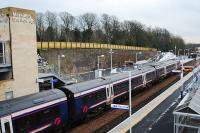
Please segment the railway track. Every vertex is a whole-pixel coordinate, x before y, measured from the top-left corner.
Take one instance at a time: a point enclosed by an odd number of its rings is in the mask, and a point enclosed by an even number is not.
[[[93,118],[94,119],[87,120],[78,126],[71,129],[67,132],[74,133],[97,133],[101,133],[106,132],[113,128],[113,127],[117,125],[122,121],[128,117],[128,111],[122,110],[109,110],[105,112]],[[133,112],[137,111],[139,109],[143,106],[148,102],[161,93],[165,90],[180,78],[179,77],[178,75],[172,75],[174,76],[170,76],[161,82],[158,83],[136,95],[132,97],[132,104]],[[123,104],[128,104],[128,100],[122,103]]]

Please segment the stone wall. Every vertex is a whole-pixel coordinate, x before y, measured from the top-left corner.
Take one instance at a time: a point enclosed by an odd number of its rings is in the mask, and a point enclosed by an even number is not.
[[[76,73],[80,73],[89,71],[94,70],[97,68],[97,56],[101,55],[105,56],[100,58],[100,68],[107,69],[105,68],[110,68],[110,56],[109,49],[44,49],[46,50],[39,49],[38,52],[40,55],[48,61],[49,65],[54,66],[55,72],[57,71],[58,67],[58,55],[65,55],[65,57],[61,59],[61,72],[65,74]],[[122,50],[113,50],[113,67],[119,67],[123,65],[125,61],[132,60],[130,61],[135,61],[135,59],[136,51]],[[138,55],[138,60],[142,60],[147,59],[155,54],[155,52],[149,51],[144,51],[146,52],[142,52],[142,55]]]

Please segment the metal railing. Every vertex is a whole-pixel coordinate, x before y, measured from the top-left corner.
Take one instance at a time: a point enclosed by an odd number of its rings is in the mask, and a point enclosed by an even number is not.
[[[154,48],[142,47],[133,46],[119,45],[107,44],[93,43],[89,43],[73,42],[37,42],[37,48],[40,49],[78,49],[76,48],[81,49],[79,48],[84,49],[111,49],[126,50],[143,51],[156,51],[158,50]]]

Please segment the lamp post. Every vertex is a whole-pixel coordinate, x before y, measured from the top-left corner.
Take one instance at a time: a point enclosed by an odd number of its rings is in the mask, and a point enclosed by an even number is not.
[[[132,110],[131,99],[131,71],[129,71],[129,116],[130,118],[132,114]],[[130,129],[130,133],[132,133],[131,127]]]
[[[131,97],[132,99],[131,94],[132,89],[131,86],[132,86],[131,83],[131,78],[132,72],[130,71],[125,71],[123,72],[128,73],[129,83],[129,116],[130,118],[132,114],[132,110],[131,106],[132,108],[132,104]],[[130,133],[132,133],[132,129],[130,126],[130,130],[129,128]]]
[[[175,44],[174,54],[176,55],[176,46]]]
[[[181,89],[181,99],[183,99],[183,88],[184,90],[183,85],[183,79],[182,81],[183,77],[183,63],[181,63],[181,73],[180,77],[182,78],[180,78],[181,82],[181,86],[182,84]]]
[[[188,58],[190,55],[190,50],[189,52],[190,48],[188,48]]]
[[[186,54],[186,50],[188,49],[184,49],[184,57]]]
[[[143,53],[141,52],[137,52],[136,54],[136,58],[135,61],[136,59],[135,64],[137,62],[137,58],[138,54],[141,55]]]
[[[100,57],[104,57],[104,55],[100,55],[99,57],[98,55],[98,62],[97,67],[98,65],[98,69],[99,71],[100,62],[99,64],[99,59]]]
[[[58,55],[58,76],[61,77],[61,61],[60,61],[62,57],[63,59],[65,57],[65,55]]]
[[[114,53],[111,48],[109,52],[110,54],[110,68],[111,66],[110,70],[111,68],[111,74],[112,72],[112,68],[113,70],[112,63],[112,54]]]

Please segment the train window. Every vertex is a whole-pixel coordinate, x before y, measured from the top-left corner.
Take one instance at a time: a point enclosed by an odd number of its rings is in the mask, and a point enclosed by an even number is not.
[[[50,121],[54,118],[59,115],[59,109],[57,107],[53,107],[53,108],[46,109],[30,115],[28,116],[23,117],[15,120],[14,123],[16,130],[16,132],[27,132],[27,131],[31,129],[29,128],[34,128],[40,125],[41,124],[43,124]]]
[[[120,84],[115,85],[113,86],[114,92],[115,95],[120,93],[124,90],[120,88]]]
[[[89,102],[88,97],[89,96],[84,96],[83,99],[83,103],[88,105],[88,100]]]
[[[105,99],[106,95],[105,97],[105,90],[101,90],[97,92],[96,95],[98,101],[100,101],[104,99]]]
[[[50,121],[55,117],[59,115],[59,109],[56,105],[56,107],[46,109],[39,113],[38,115],[41,120],[41,124],[42,123],[49,121]],[[44,119],[41,119],[42,118]]]
[[[154,72],[149,72],[151,73],[147,73],[146,77],[147,81],[148,81],[154,78]]]
[[[25,116],[27,117],[23,117],[18,119],[14,121],[15,129],[16,127],[16,132],[26,132],[29,127],[30,127],[30,125],[29,121],[30,123],[29,116]]]
[[[138,85],[142,84],[142,76],[138,76],[140,77],[136,77],[134,83],[133,82],[134,86],[138,86]]]
[[[120,86],[122,90],[123,87],[125,90],[128,86],[128,81],[123,82]]]
[[[94,97],[93,99],[94,95],[93,97],[94,94],[93,93],[89,95],[88,98],[88,104],[91,105],[93,104],[94,100],[93,101]]]
[[[132,80],[132,86],[137,86],[138,82],[138,77],[137,77],[133,79]]]
[[[5,122],[5,127],[6,133],[11,133],[10,127],[10,123],[8,121],[6,124]]]
[[[98,93],[97,91],[96,96],[97,101],[101,100],[101,96],[99,91]]]
[[[93,105],[93,102],[94,104],[96,100],[95,97],[96,97],[95,93],[92,93],[88,95],[83,98],[84,105],[85,104],[87,104],[89,106]]]

